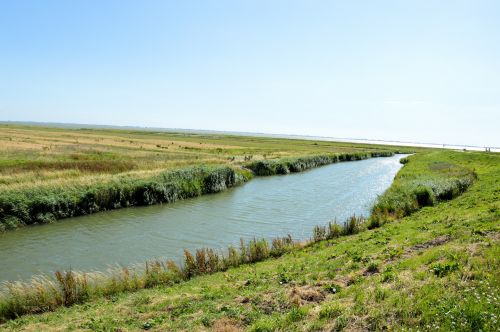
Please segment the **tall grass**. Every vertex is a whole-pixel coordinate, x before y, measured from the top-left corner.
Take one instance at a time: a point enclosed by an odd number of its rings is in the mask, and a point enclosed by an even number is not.
[[[330,223],[326,226],[314,226],[313,233],[312,242],[316,242],[328,239],[332,239],[344,236],[356,234],[363,230],[365,226],[365,220],[362,216],[358,217],[355,214],[346,220],[342,225],[337,224],[337,222]]]
[[[264,239],[253,239],[248,242],[241,240],[239,250],[230,245],[225,252],[207,248],[198,249],[193,253],[185,249],[183,263],[179,265],[170,260],[164,261],[147,261],[142,268],[124,268],[111,270],[105,273],[83,273],[74,271],[56,272],[53,278],[46,276],[38,276],[27,282],[5,282],[0,289],[0,322],[16,318],[25,314],[47,312],[62,306],[69,306],[103,296],[107,296],[123,292],[154,287],[160,285],[172,285],[199,276],[227,270],[245,264],[249,264],[265,260],[272,257],[279,257],[295,249],[329,238],[351,235],[350,226],[354,221],[357,232],[363,228],[363,219],[353,216],[346,221],[343,227],[333,224],[329,224],[328,228],[324,227],[325,233],[320,237],[314,236],[310,241],[296,241],[289,235],[285,237],[276,238],[269,242]],[[337,233],[337,226],[341,228]]]
[[[373,207],[368,228],[374,228],[378,227],[385,222],[390,220],[407,216],[420,209],[427,206],[432,206],[441,201],[450,200],[458,196],[464,192],[473,184],[477,177],[474,171],[450,163],[430,161],[425,158],[417,159],[413,159],[411,155],[403,161],[404,167],[398,174],[394,182],[388,190],[378,198],[376,203]]]
[[[2,172],[9,173],[19,173],[29,171],[34,172],[38,172],[46,170],[54,171],[63,170],[75,170],[87,173],[116,173],[128,171],[137,168],[137,163],[130,160],[82,160],[60,161],[42,161],[37,160],[33,161],[16,162],[10,165],[4,165],[2,168]]]
[[[255,161],[245,166],[252,170],[255,175],[259,176],[282,175],[288,174],[292,172],[300,172],[312,168],[329,164],[345,161],[361,160],[373,157],[389,157],[394,155],[394,152],[385,151],[387,152],[382,151],[378,152],[356,153],[332,154],[328,154],[308,156],[303,157],[287,158],[275,160],[263,160]]]
[[[147,179],[123,179],[116,181],[88,187],[76,186],[54,187],[25,190],[13,190],[0,193],[0,231],[17,227],[17,226],[51,222],[58,219],[87,214],[124,207],[169,203],[178,200],[198,196],[203,194],[219,192],[249,180],[252,176],[251,172],[226,166],[222,167],[203,167],[199,166],[180,170],[165,172]]]

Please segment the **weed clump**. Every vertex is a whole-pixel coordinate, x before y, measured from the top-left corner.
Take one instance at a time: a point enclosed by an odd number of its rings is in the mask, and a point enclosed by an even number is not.
[[[380,213],[373,213],[368,220],[367,227],[369,230],[374,229],[380,227],[382,224],[382,218]]]
[[[338,317],[342,314],[342,309],[339,305],[335,305],[329,304],[330,305],[323,306],[320,311],[319,314],[319,318],[322,319],[334,319]]]
[[[249,244],[248,247],[247,253],[247,257],[246,261],[250,263],[257,262],[265,259],[269,257],[270,256],[270,252],[268,242],[264,239],[258,240],[254,238]]]
[[[332,239],[337,238],[342,235],[342,229],[340,225],[338,225],[336,221],[334,223],[330,222],[328,226],[328,232],[327,237],[328,239]]]
[[[82,275],[78,276],[70,270],[65,272],[56,271],[55,276],[61,290],[62,296],[63,305],[68,306],[72,305],[79,302],[82,302],[87,299],[89,295],[88,282],[86,276]]]
[[[286,253],[291,251],[295,247],[295,243],[292,238],[290,234],[286,237],[272,239],[271,246],[270,255],[273,257],[278,257]]]
[[[313,240],[314,242],[318,242],[326,239],[327,235],[327,231],[325,226],[320,226],[318,225],[314,227],[313,232]]]
[[[362,217],[357,217],[353,215],[345,222],[344,222],[342,230],[342,235],[349,235],[356,234],[360,232],[363,224],[364,224],[364,218]]]
[[[444,263],[439,262],[441,263],[436,263],[432,265],[430,270],[438,277],[443,277],[449,274],[454,271],[458,270],[459,266],[457,262],[442,262]]]
[[[366,274],[374,274],[379,272],[379,266],[378,262],[372,262],[367,266],[366,270]]]

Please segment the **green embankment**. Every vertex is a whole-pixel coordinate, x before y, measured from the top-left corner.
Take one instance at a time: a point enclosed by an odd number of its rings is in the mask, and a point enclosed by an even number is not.
[[[32,188],[20,190],[6,191],[0,193],[0,231],[17,227],[23,225],[52,222],[58,219],[125,207],[169,203],[181,199],[199,196],[204,194],[219,192],[249,180],[252,176],[251,172],[226,166],[216,167],[203,167],[199,166],[180,170],[164,172],[147,179],[136,179],[124,178],[119,180],[91,186],[72,186],[41,188]]]
[[[172,171],[166,171],[148,178],[141,179],[124,177],[105,182],[88,185],[75,185],[31,187],[0,191],[0,231],[10,230],[23,225],[42,224],[52,222],[59,219],[126,207],[169,203],[182,199],[194,197],[209,193],[219,192],[249,180],[254,175],[263,175],[286,174],[293,172],[300,172],[310,168],[338,162],[366,159],[371,157],[392,156],[394,152],[382,152],[360,153],[328,154],[313,156],[307,156],[265,161],[252,162],[245,165],[249,169],[227,166],[198,166]]]
[[[315,239],[305,244],[297,244],[288,238],[278,239],[271,244],[256,240],[238,250],[230,248],[224,256],[210,250],[200,250],[194,255],[187,253],[183,267],[161,262],[150,263],[142,274],[136,275],[124,270],[114,277],[106,276],[98,286],[74,273],[61,273],[56,281],[43,280],[29,285],[13,284],[0,301],[0,311],[4,319],[18,314],[56,310],[52,313],[29,315],[8,321],[0,327],[7,330],[54,330],[63,327],[69,330],[215,330],[223,331],[324,330],[334,329],[367,330],[389,329],[495,331],[499,330],[500,294],[500,248],[498,244],[500,225],[500,155],[483,153],[439,151],[414,155],[399,173],[393,185],[379,200],[374,210],[379,222],[360,223],[360,219],[352,219],[344,225],[315,228]],[[70,307],[57,309],[62,304]]]
[[[301,157],[285,158],[277,160],[262,160],[253,162],[246,165],[256,176],[284,175],[293,172],[300,172],[308,169],[338,162],[349,161],[362,160],[374,157],[389,157],[394,155],[394,152],[386,151],[381,151],[377,152],[354,153],[334,154],[328,154],[308,156]]]

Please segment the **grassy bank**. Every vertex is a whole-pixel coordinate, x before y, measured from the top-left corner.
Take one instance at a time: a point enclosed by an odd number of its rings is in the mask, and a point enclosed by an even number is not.
[[[422,180],[434,189],[447,178],[454,183],[457,178],[473,176],[467,191],[458,191],[453,200],[437,199],[406,216],[391,212],[381,227],[367,231],[367,224],[353,218],[347,224],[316,228],[310,244],[299,244],[287,238],[277,239],[271,244],[256,240],[238,249],[230,247],[224,256],[209,250],[201,250],[194,254],[186,253],[185,264],[180,267],[168,262],[148,263],[144,273],[135,276],[123,270],[115,279],[107,277],[97,284],[70,273],[59,275],[44,292],[41,287],[47,287],[47,280],[33,285],[11,285],[11,293],[2,297],[2,310],[4,317],[16,307],[35,312],[55,309],[46,303],[57,301],[57,305],[74,304],[71,308],[57,309],[55,313],[27,316],[5,323],[4,329],[48,330],[63,326],[68,329],[127,330],[153,329],[230,330],[248,329],[258,331],[279,330],[367,329],[400,328],[485,331],[498,329],[499,269],[499,193],[500,157],[494,154],[445,152],[433,152],[414,155],[399,173],[394,184],[380,200],[379,204],[395,195],[393,201],[413,201],[415,195],[401,195],[394,187],[406,187],[410,183]],[[442,167],[435,167],[436,163],[447,163],[449,169],[460,168],[460,172],[444,171]],[[100,287],[99,291],[81,292],[84,288]],[[126,290],[151,287],[131,293]],[[119,289],[124,285],[134,285],[130,288]]]
[[[89,186],[79,186],[47,187],[5,191],[0,194],[0,231],[15,228],[21,225],[52,222],[58,219],[87,214],[124,207],[149,205],[163,203],[170,203],[182,199],[194,197],[209,193],[219,192],[249,180],[252,175],[250,171],[226,166],[213,167],[205,167],[199,166],[178,170],[164,172],[149,178],[143,179],[123,178],[115,181]]]
[[[218,135],[210,135],[141,131],[49,128],[0,125],[1,131],[0,142],[0,232],[24,225],[41,224],[64,218],[124,207],[168,203],[176,200],[220,191],[248,180],[252,175],[247,168],[257,175],[284,174],[336,162],[365,159],[369,157],[393,155],[398,147],[359,145],[358,144]]]
[[[311,156],[292,157],[275,160],[263,160],[255,161],[246,165],[256,176],[284,175],[293,172],[300,172],[308,169],[338,162],[362,160],[374,157],[389,157],[394,155],[394,152],[390,151],[379,151],[377,152],[362,152],[354,153],[332,154],[315,155]]]
[[[464,192],[478,178],[473,168],[447,161],[442,161],[438,158],[432,161],[413,155],[399,161],[405,165],[410,164],[407,168],[413,170],[410,172],[400,172],[396,177],[394,182],[388,190],[378,199],[372,210],[372,214],[370,222],[370,227],[376,227],[385,222],[395,219],[404,217],[426,206],[433,206],[437,203],[455,198]],[[439,153],[435,152],[432,156]]]
[[[219,192],[249,180],[255,175],[260,176],[264,175],[287,174],[291,172],[300,172],[315,167],[338,162],[358,160],[381,156],[393,156],[393,152],[378,152],[376,153],[350,153],[300,157],[254,162],[238,168],[231,166],[198,166],[163,172],[147,178],[118,177],[111,181],[89,185],[46,186],[8,190],[0,192],[0,231],[11,230],[23,225],[42,224],[52,222],[59,219],[133,206],[140,206],[174,202],[181,199],[190,198],[205,194]]]
[[[199,249],[193,254],[185,249],[183,265],[179,265],[172,261],[147,261],[143,267],[126,268],[109,270],[105,273],[85,273],[70,271],[56,272],[54,277],[46,276],[38,276],[27,282],[9,282],[4,284],[0,291],[0,322],[15,318],[30,313],[41,313],[54,310],[59,307],[83,303],[95,298],[160,286],[172,285],[189,280],[194,277],[224,271],[246,264],[250,264],[277,257],[326,239],[332,239],[355,234],[366,229],[364,218],[353,216],[340,225],[336,224],[314,227],[314,236],[310,240],[296,241],[290,235],[280,238],[276,238],[269,242],[264,239],[254,239],[246,243],[241,239],[239,248],[231,246],[224,252],[208,248]]]

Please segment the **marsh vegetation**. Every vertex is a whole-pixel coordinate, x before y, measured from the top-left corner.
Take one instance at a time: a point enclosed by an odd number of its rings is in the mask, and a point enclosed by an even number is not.
[[[419,277],[433,285],[434,292],[419,293],[418,307],[448,283],[461,282],[463,275],[482,275],[489,288],[496,275],[490,273],[494,266],[471,264],[445,250],[458,251],[450,243],[457,247],[471,231],[456,223],[451,233],[446,231],[448,226],[433,221],[433,216],[446,218],[448,211],[469,202],[476,204],[473,210],[468,211],[468,215],[486,212],[482,223],[461,215],[460,222],[472,226],[472,232],[482,238],[495,231],[498,210],[490,204],[495,204],[493,183],[498,171],[495,157],[476,155],[464,156],[451,152],[438,152],[414,156],[399,174],[393,186],[402,186],[413,181],[434,179],[438,184],[442,177],[453,179],[458,172],[443,171],[433,166],[438,159],[459,167],[468,156],[478,169],[475,178],[483,183],[461,201],[448,207],[438,201],[430,214],[423,212],[412,218],[392,216],[374,230],[369,230],[370,221],[354,216],[340,224],[333,222],[328,225],[315,227],[312,238],[307,241],[295,241],[289,236],[270,241],[255,239],[246,243],[242,241],[239,248],[229,247],[225,252],[204,248],[192,252],[186,251],[182,265],[169,261],[150,261],[140,270],[125,269],[96,274],[81,274],[73,271],[57,272],[54,278],[39,278],[27,283],[16,282],[5,285],[0,304],[3,319],[10,319],[22,314],[43,312],[65,306],[123,294],[120,298],[127,298],[127,292],[147,288],[162,289],[166,287],[182,291],[184,282],[193,279],[186,288],[205,281],[198,277],[208,274],[220,275],[209,282],[211,289],[219,282],[231,278],[251,280],[248,293],[258,295],[263,289],[251,287],[276,274],[277,282],[266,286],[267,291],[290,292],[288,301],[280,295],[275,299],[286,304],[282,309],[273,310],[272,320],[258,318],[266,312],[257,310],[248,322],[255,328],[264,324],[274,330],[287,322],[290,315],[297,316],[292,324],[315,324],[322,327],[329,323],[350,325],[354,322],[349,317],[357,314],[357,309],[341,301],[353,297],[361,304],[370,299],[363,295],[365,284],[375,282],[390,285],[401,278],[400,273],[419,273],[421,264],[428,266],[431,272]],[[481,318],[458,314],[465,326],[481,326],[487,330],[494,327],[496,323],[487,316]],[[409,321],[404,314],[391,324],[426,324],[434,311],[429,307]],[[374,290],[379,305],[390,305],[399,295],[398,288],[390,290],[378,288]],[[259,266],[259,273],[240,267],[284,256],[280,263],[284,270],[271,268],[275,263]],[[220,317],[207,311],[206,319],[191,324],[214,324]],[[495,309],[482,297],[475,305],[489,312]],[[411,247],[399,242],[411,233],[415,238]],[[340,267],[332,275],[325,260],[331,260]],[[400,197],[391,187],[381,199]],[[444,299],[441,305],[444,309],[455,299],[452,294]],[[404,288],[417,293],[420,286],[410,283]],[[474,277],[466,281],[467,287],[477,287]],[[441,317],[440,325],[452,324],[446,317]],[[320,308],[318,316],[312,315],[311,309],[316,306]],[[156,320],[150,324],[163,326],[167,321]],[[388,232],[395,236],[394,240],[383,240]],[[367,307],[370,317],[375,317],[372,305]],[[197,308],[189,308],[188,312],[175,314],[182,317]],[[468,304],[464,304],[463,310],[475,310]],[[384,324],[382,320],[372,320],[370,324]],[[424,249],[424,256],[413,256]],[[360,245],[369,251],[359,252]],[[446,279],[439,283],[432,278]],[[308,265],[303,265],[304,259],[308,259]],[[411,305],[403,310],[413,310]],[[232,296],[229,290],[224,296]],[[241,305],[235,302],[229,307]],[[305,276],[300,282],[299,274]],[[393,311],[386,307],[387,314]],[[226,271],[229,275],[217,273]],[[489,256],[479,256],[487,260]],[[463,169],[458,174],[463,175]]]
[[[41,224],[65,218],[124,207],[167,203],[182,199],[220,191],[247,181],[253,175],[287,174],[335,162],[365,159],[369,157],[394,155],[395,148],[344,143],[321,142],[215,135],[187,134],[144,131],[98,130],[84,129],[78,130],[0,125],[1,130],[0,143],[0,231],[12,229],[22,225]]]
[[[69,270],[56,272],[53,276],[38,276],[29,281],[4,283],[0,296],[0,329],[47,330],[63,325],[69,328],[98,330],[197,329],[270,331],[283,330],[397,329],[495,331],[499,329],[499,219],[498,179],[500,160],[496,153],[417,150],[416,154],[401,160],[404,165],[391,186],[376,202],[368,218],[353,216],[345,220],[314,227],[310,240],[298,240],[286,235],[270,240],[255,238],[222,251],[211,248],[185,251],[182,262],[167,260],[148,261],[140,267],[115,269],[105,272],[83,273]],[[299,141],[284,146],[280,140],[164,133],[103,131],[85,130],[77,133],[63,129],[4,127],[0,179],[3,198],[1,212],[7,221],[2,227],[23,223],[53,221],[66,206],[60,196],[74,203],[84,187],[99,199],[96,210],[132,205],[152,204],[219,191],[247,180],[253,175],[285,174],[346,159],[354,159],[395,153],[397,148],[359,146],[339,143]],[[14,191],[32,198],[23,213],[22,204],[12,204]],[[35,213],[30,212],[33,206],[46,206]]]

